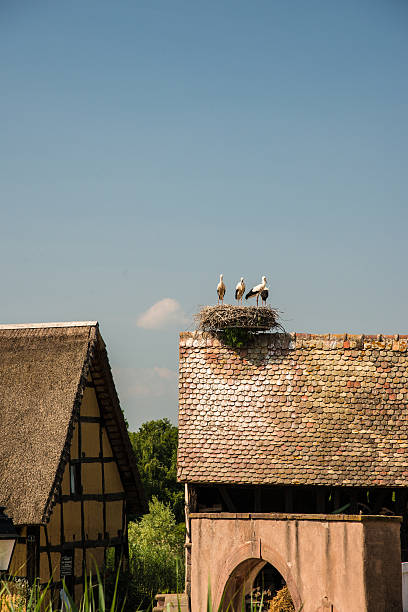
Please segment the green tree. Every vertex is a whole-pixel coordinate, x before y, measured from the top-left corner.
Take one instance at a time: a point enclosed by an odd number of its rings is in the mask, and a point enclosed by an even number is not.
[[[135,453],[140,474],[147,498],[149,501],[155,496],[159,501],[170,505],[177,522],[182,522],[184,518],[184,496],[183,485],[177,482],[177,454],[178,428],[170,423],[168,418],[149,421],[143,424],[137,432],[129,432],[130,439]]]
[[[184,585],[184,554],[185,528],[184,524],[177,524],[174,514],[169,506],[161,502],[154,496],[149,503],[149,513],[145,515],[137,522],[130,522],[128,527],[129,545],[129,565],[134,585],[139,594],[140,601],[150,602],[157,593],[164,592],[182,592]]]

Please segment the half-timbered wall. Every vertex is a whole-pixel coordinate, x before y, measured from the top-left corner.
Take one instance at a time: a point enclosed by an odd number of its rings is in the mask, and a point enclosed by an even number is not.
[[[104,561],[106,548],[114,546],[119,554],[127,554],[126,545],[126,509],[124,488],[99,407],[96,391],[90,378],[85,389],[79,417],[74,429],[68,461],[65,468],[58,502],[54,507],[48,524],[35,528],[39,532],[38,539],[31,537],[31,549],[27,532],[30,528],[23,527],[14,553],[10,572],[15,575],[33,577],[39,575],[42,583],[47,583],[51,575],[53,586],[60,588],[64,572],[67,585],[75,589],[75,596],[80,597],[85,569],[94,573],[94,561],[100,567]],[[72,562],[72,575],[69,574]]]
[[[17,576],[26,576],[27,552],[26,544],[27,532],[27,527],[22,527],[19,531],[19,537],[16,543],[14,550],[11,564],[10,569],[10,574]]]

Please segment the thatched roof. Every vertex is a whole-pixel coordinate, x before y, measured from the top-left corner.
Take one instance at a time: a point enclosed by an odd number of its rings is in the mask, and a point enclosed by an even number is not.
[[[145,502],[139,476],[114,385],[104,343],[100,334],[97,322],[62,323],[7,326],[0,326],[0,504],[6,506],[6,510],[16,524],[37,524],[47,521],[56,499],[67,459],[74,425],[77,417],[87,377],[90,371],[95,376],[103,398],[101,408],[113,450],[117,458],[129,509],[134,513],[144,512]]]

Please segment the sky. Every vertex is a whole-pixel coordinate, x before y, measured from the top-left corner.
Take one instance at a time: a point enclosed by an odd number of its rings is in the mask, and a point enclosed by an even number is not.
[[[98,320],[107,346],[122,407],[133,431],[147,420],[166,417],[177,424],[178,333],[192,328],[192,316],[202,304],[215,303],[218,275],[223,272],[227,290],[226,301],[232,304],[235,285],[243,275],[249,287],[267,275],[271,306],[278,308],[287,331],[326,333],[407,333],[408,129],[408,3],[404,0],[255,0],[155,0],[69,0],[0,0],[0,256],[2,323],[86,320]]]

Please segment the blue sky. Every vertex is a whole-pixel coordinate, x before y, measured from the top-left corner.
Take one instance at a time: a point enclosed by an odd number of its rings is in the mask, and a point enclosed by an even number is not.
[[[271,304],[283,311],[283,324],[291,331],[375,333],[407,333],[407,285],[408,39],[408,5],[404,0],[216,1],[109,1],[0,0],[0,199],[1,211],[0,238],[3,323],[98,319],[107,344],[121,400],[133,429],[146,420],[166,416],[177,422],[178,331],[190,328],[189,317],[202,304],[214,302],[219,272],[224,273],[229,301],[241,274],[250,286],[267,274]],[[139,318],[160,301],[148,320]]]

